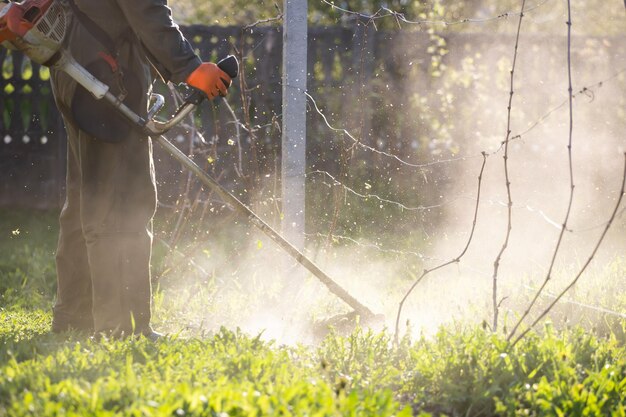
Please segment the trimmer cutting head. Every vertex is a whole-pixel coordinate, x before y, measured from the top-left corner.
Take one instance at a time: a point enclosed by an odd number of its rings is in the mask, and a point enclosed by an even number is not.
[[[385,324],[385,316],[382,314],[377,314],[363,317],[353,310],[352,312],[336,315],[326,319],[317,321],[313,325],[313,334],[317,340],[322,340],[326,335],[332,331],[341,335],[347,335],[353,332],[357,327],[366,328],[370,328],[374,330],[379,331],[383,329]]]

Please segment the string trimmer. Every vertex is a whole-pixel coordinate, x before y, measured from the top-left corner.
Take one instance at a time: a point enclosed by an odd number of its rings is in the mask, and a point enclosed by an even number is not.
[[[107,102],[116,109],[137,128],[153,138],[180,163],[195,174],[201,181],[269,237],[294,259],[308,270],[317,278],[333,293],[353,308],[355,313],[360,316],[363,324],[381,320],[383,316],[375,314],[352,296],[288,241],[212,178],[187,156],[162,135],[179,123],[199,105],[205,97],[204,93],[196,91],[178,108],[173,116],[168,121],[158,121],[155,116],[165,103],[161,95],[153,95],[151,107],[146,118],[139,116],[110,91],[108,86],[97,79],[75,60],[62,45],[72,16],[71,8],[62,0],[26,0],[20,3],[9,3],[0,10],[0,44],[6,48],[20,51],[36,63],[65,72],[97,99]],[[238,62],[232,55],[218,62],[218,66],[234,79],[238,74]]]

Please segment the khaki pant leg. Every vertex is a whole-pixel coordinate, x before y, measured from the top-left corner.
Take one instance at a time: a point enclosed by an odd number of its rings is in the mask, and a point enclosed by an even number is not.
[[[152,235],[152,220],[156,207],[156,190],[152,157],[151,139],[134,134],[121,143],[104,143],[79,132],[79,152],[82,178],[80,207],[83,232],[86,242],[93,292],[93,315],[96,332],[105,331],[141,332],[149,330],[151,297],[150,266]]]
[[[91,275],[88,261],[87,250],[82,228],[80,210],[81,177],[78,150],[78,132],[72,125],[67,125],[68,141],[67,159],[66,198],[60,217],[60,230],[56,255],[57,283],[57,297],[53,311],[53,331],[63,331],[71,328],[88,330],[93,328]]]

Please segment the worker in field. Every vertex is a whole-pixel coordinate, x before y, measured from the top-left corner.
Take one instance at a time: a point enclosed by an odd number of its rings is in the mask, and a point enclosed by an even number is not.
[[[65,123],[68,139],[66,200],[60,216],[60,233],[56,258],[58,290],[53,312],[52,332],[85,331],[116,337],[140,333],[151,339],[160,337],[151,327],[151,287],[150,266],[152,235],[152,220],[156,207],[156,192],[151,139],[136,131],[106,103],[97,101],[65,73],[54,71],[51,76],[54,96]],[[74,16],[67,41],[69,50],[78,61],[103,82],[133,110],[145,118],[152,82],[157,74],[167,81],[187,84],[203,91],[209,99],[226,94],[231,78],[214,64],[201,61],[173,21],[166,0],[70,0]]]

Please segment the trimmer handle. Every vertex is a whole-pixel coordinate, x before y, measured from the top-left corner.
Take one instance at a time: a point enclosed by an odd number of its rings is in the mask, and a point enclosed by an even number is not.
[[[217,63],[217,66],[230,76],[233,79],[238,76],[239,68],[239,64],[235,56],[229,55],[224,58]]]
[[[217,66],[221,69],[233,79],[238,76],[239,68],[239,64],[235,56],[229,55],[217,62]],[[186,99],[184,104],[190,104],[199,105],[206,97],[205,93],[198,89],[194,89],[190,96]]]
[[[162,101],[155,97],[156,101],[154,108],[150,110],[148,119],[143,126],[145,131],[150,135],[163,134],[182,121],[182,119],[192,112],[207,96],[203,91],[193,88],[192,92],[182,105],[176,111],[172,118],[165,122],[156,121],[153,117],[162,105]],[[220,61],[216,64],[232,78],[237,77],[239,70],[239,65],[235,56],[230,55]]]

